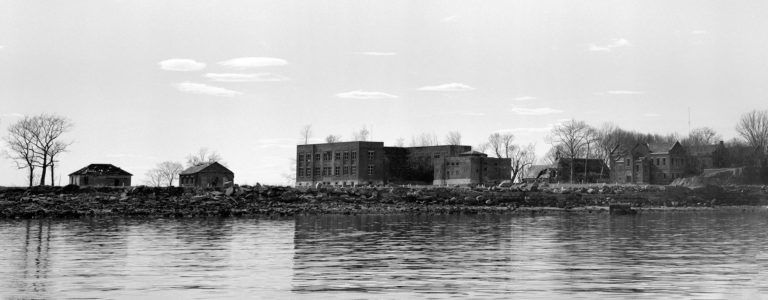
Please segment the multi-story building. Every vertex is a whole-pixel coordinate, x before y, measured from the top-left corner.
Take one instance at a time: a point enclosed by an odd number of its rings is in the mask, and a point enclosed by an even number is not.
[[[461,185],[484,184],[493,184],[510,179],[511,169],[511,158],[489,158],[487,154],[475,151],[469,151],[453,156],[442,156],[434,159],[434,176],[433,185]]]
[[[658,143],[650,144],[642,143],[638,144],[628,153],[614,162],[611,171],[613,181],[620,183],[655,184],[670,184],[674,179],[685,176],[687,164],[688,164],[686,150],[681,146],[679,142],[673,143]]]
[[[391,183],[406,184],[447,184],[441,181],[436,181],[437,176],[443,176],[436,170],[439,163],[442,169],[442,159],[447,158],[462,157],[459,154],[471,151],[471,146],[454,145],[415,147],[384,147],[382,142],[368,142],[356,141],[334,143],[301,145],[297,145],[296,186],[312,186],[318,183],[337,185],[348,185],[371,184],[375,185]],[[461,165],[467,168],[477,168],[477,161],[492,162],[488,157],[484,159],[474,160],[467,158],[460,159],[475,162]],[[490,173],[483,173],[483,175],[473,180],[469,180],[467,184],[482,183]],[[509,179],[510,172],[506,172],[506,179]],[[493,181],[498,176],[492,175]],[[491,172],[496,172],[494,166]],[[510,165],[508,159],[506,165]]]

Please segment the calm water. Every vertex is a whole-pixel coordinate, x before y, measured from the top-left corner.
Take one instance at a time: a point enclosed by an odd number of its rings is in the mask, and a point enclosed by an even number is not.
[[[0,220],[0,298],[164,298],[168,299],[253,298],[513,298],[662,298],[768,298],[768,211],[739,211],[713,211],[649,213],[633,216],[610,216],[606,214],[583,214],[529,217],[506,215],[420,216],[307,216],[277,220],[237,219],[151,220],[121,219],[61,220]]]

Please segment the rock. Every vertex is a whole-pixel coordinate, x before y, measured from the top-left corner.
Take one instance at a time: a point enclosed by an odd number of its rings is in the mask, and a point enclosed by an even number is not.
[[[505,180],[500,183],[499,183],[498,187],[501,188],[507,188],[512,186],[513,184],[511,180]]]

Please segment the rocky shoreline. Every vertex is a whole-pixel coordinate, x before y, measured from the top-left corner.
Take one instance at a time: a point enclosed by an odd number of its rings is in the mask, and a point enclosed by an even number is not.
[[[349,188],[327,187],[305,189],[275,186],[244,186],[220,190],[169,187],[165,188],[144,187],[114,188],[80,188],[76,186],[19,188],[0,188],[0,218],[75,218],[87,216],[144,216],[183,217],[218,216],[228,217],[249,216],[287,216],[301,214],[385,214],[408,213],[443,214],[466,213],[497,213],[542,214],[569,212],[607,212],[609,204],[622,203],[643,211],[662,209],[681,209],[744,206],[758,207],[768,205],[768,189],[764,186],[705,186],[697,188],[666,186],[572,185],[534,185],[503,187],[478,188],[456,187],[353,187]]]

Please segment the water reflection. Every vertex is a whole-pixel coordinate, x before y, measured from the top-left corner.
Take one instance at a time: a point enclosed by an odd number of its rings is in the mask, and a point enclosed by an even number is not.
[[[241,298],[509,298],[513,296],[544,299],[561,298],[758,298],[768,292],[768,230],[768,212],[762,210],[750,212],[728,211],[669,212],[616,217],[601,213],[535,217],[504,215],[426,215],[302,216],[289,219],[138,219],[104,218],[73,220],[0,220],[0,298],[180,298],[184,299]]]

